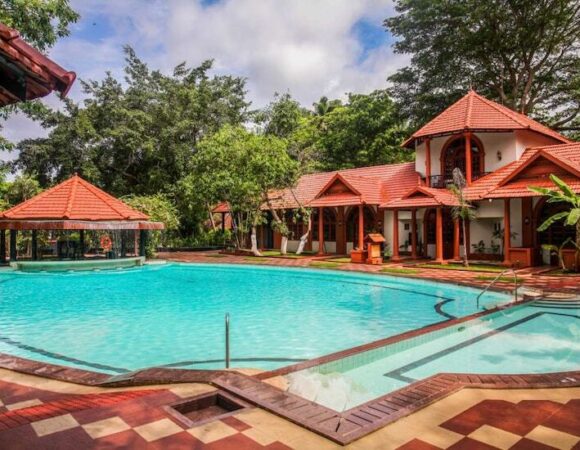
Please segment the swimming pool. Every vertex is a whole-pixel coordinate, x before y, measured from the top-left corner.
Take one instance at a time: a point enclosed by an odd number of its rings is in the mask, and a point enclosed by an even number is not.
[[[414,337],[286,375],[290,392],[335,410],[343,411],[407,386],[412,383],[439,373],[512,374],[545,373],[571,371],[580,369],[580,301],[563,302],[540,301],[527,305],[520,305]]]
[[[385,276],[320,270],[214,264],[169,264],[160,266],[97,272],[43,273],[0,272],[0,352],[41,361],[115,374],[153,366],[208,369],[224,367],[224,314],[231,315],[231,348],[232,366],[272,369],[401,333],[455,317],[460,317],[477,312],[475,300],[479,290],[447,284]],[[481,306],[509,301],[506,294],[490,292],[482,299]]]

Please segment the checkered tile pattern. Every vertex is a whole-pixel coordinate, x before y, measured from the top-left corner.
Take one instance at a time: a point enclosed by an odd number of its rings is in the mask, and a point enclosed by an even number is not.
[[[440,450],[444,449],[461,450],[495,450],[499,449],[528,450],[580,449],[580,398],[563,404],[551,401],[527,400],[516,403],[500,400],[484,400],[442,424],[431,434],[414,439],[399,448],[399,450]]]
[[[55,449],[82,449],[105,448],[166,449],[193,448],[202,450],[209,449],[258,449],[281,450],[290,448],[281,443],[261,435],[249,425],[232,416],[189,429],[169,416],[163,407],[180,399],[175,393],[167,389],[138,390],[82,395],[59,394],[0,381],[0,450]]]

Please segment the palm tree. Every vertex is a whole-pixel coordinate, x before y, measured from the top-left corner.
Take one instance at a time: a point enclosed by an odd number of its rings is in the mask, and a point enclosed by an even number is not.
[[[476,215],[472,205],[465,199],[464,193],[464,189],[466,186],[466,181],[462,171],[458,168],[453,169],[453,176],[454,184],[449,188],[456,198],[457,202],[457,206],[452,207],[451,213],[454,220],[461,220],[463,235],[464,256],[463,257],[465,267],[469,267],[468,254],[468,248],[466,228],[466,222],[475,219]]]
[[[570,210],[557,213],[550,217],[542,224],[538,227],[538,231],[544,231],[557,221],[563,220],[567,226],[575,226],[576,233],[575,242],[571,242],[576,248],[576,263],[577,271],[579,266],[578,262],[580,251],[580,195],[575,193],[567,184],[555,175],[553,173],[550,177],[551,181],[557,186],[558,190],[538,187],[530,187],[527,189],[547,197],[547,203],[556,203],[563,202],[571,204]]]

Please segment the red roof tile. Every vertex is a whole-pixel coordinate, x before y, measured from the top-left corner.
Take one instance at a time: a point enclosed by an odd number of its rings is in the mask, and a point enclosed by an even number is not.
[[[535,162],[543,158],[562,168],[563,174],[559,176],[576,192],[580,192],[580,142],[561,145],[556,145],[530,148],[526,150],[520,159],[490,174],[475,181],[466,191],[466,197],[471,200],[476,200],[484,198],[509,198],[530,197],[539,195],[529,190],[527,186],[532,186],[554,188],[554,184],[547,177],[541,178],[529,178],[519,179],[518,175],[523,173]]]
[[[458,202],[454,194],[446,189],[441,189],[431,188],[423,186],[420,186],[415,188],[401,198],[390,201],[381,205],[382,208],[390,209],[409,208],[433,207],[440,206],[457,206]]]
[[[4,85],[0,81],[0,106],[18,102],[18,101],[29,100],[44,96],[55,90],[60,92],[63,96],[67,94],[77,75],[73,72],[67,71],[22,40],[17,31],[0,23],[0,56],[6,59],[26,75],[25,93],[18,94]],[[2,78],[14,79],[16,76],[10,68],[6,68],[2,73]]]
[[[0,220],[71,220],[94,221],[120,221],[147,220],[148,216],[130,207],[121,201],[110,195],[76,175],[69,179],[10,209],[0,213]]]
[[[519,113],[479,95],[473,91],[469,91],[465,96],[449,107],[413,134],[403,145],[410,146],[415,140],[423,138],[451,134],[466,131],[506,131],[527,129],[552,138],[563,143],[570,143],[568,139],[556,132],[523,114]]]

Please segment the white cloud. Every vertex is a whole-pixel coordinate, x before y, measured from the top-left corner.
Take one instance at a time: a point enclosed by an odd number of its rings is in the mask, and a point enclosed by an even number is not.
[[[385,87],[387,76],[408,62],[407,57],[393,54],[387,33],[383,44],[366,51],[353,30],[355,23],[364,20],[379,26],[386,17],[393,14],[392,0],[221,0],[210,6],[203,6],[200,0],[72,0],[73,7],[81,13],[83,20],[74,26],[70,36],[58,42],[49,55],[68,70],[74,70],[81,79],[101,79],[108,70],[121,79],[123,75],[123,46],[130,43],[151,67],[167,72],[182,61],[193,67],[206,59],[215,58],[215,72],[240,75],[248,78],[248,95],[254,107],[262,106],[272,99],[273,93],[290,91],[295,98],[308,107],[322,95],[342,98],[346,92],[366,92]],[[45,134],[38,126],[18,116],[6,123],[2,134],[12,140]],[[81,87],[78,81],[69,95],[76,100],[82,99]],[[91,26],[101,30],[96,37],[91,34]],[[53,95],[47,99],[52,106],[57,102]]]

